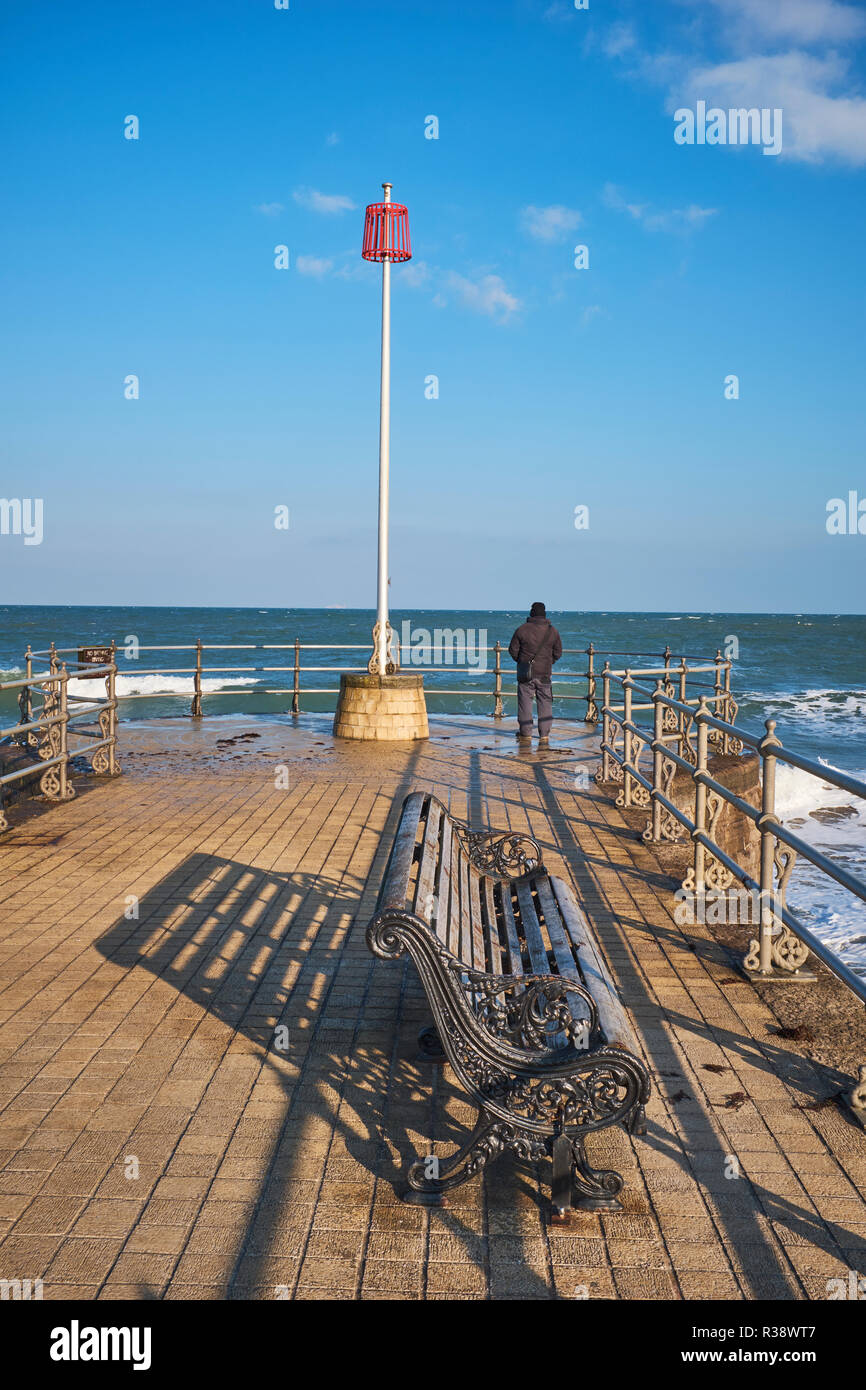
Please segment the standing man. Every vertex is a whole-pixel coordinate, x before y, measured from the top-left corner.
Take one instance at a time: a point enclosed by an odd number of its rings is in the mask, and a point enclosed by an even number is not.
[[[534,602],[528,620],[516,630],[509,645],[509,653],[517,665],[518,697],[518,741],[523,744],[530,742],[533,718],[533,698],[537,703],[539,740],[538,748],[549,747],[549,735],[553,718],[552,695],[552,666],[562,656],[562,643],[558,631],[547,618],[544,603]]]

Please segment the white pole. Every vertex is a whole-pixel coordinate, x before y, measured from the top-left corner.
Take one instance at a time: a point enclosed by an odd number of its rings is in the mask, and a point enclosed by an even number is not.
[[[389,473],[390,457],[390,260],[384,259],[382,265],[382,334],[381,357],[379,478],[378,561],[378,588],[377,607],[378,641],[377,662],[379,676],[386,675],[387,660],[389,609],[388,590]],[[384,183],[384,203],[391,202],[391,184]],[[390,220],[385,223],[390,243]]]

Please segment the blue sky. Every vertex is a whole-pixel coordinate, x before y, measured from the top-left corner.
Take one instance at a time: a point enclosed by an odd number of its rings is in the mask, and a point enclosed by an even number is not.
[[[364,208],[387,178],[409,208],[414,260],[393,270],[392,607],[520,607],[539,595],[555,610],[863,611],[865,536],[826,534],[827,501],[866,489],[864,460],[864,168],[866,164],[866,9],[836,0],[593,0],[584,12],[567,0],[426,3],[335,0],[218,0],[136,5],[50,2],[4,8],[4,217],[2,223],[2,496],[45,499],[42,545],[0,535],[3,601],[373,606],[375,599],[380,271],[359,259]],[[784,150],[675,144],[673,111],[698,103],[783,109]],[[289,246],[291,269],[274,269],[274,246]],[[574,245],[589,246],[589,269],[574,269]],[[277,505],[291,508],[288,532],[272,525]],[[124,117],[139,117],[140,139],[124,139]],[[140,399],[123,398],[127,375],[140,377]],[[589,507],[589,530],[574,529],[577,505]],[[740,399],[724,398],[728,375],[739,376]],[[439,399],[424,398],[428,375],[439,377]],[[424,138],[429,115],[439,118],[439,139]]]

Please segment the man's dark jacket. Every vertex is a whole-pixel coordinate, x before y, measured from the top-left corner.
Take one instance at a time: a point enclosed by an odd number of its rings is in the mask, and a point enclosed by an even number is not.
[[[533,662],[533,679],[548,680],[552,679],[552,664],[560,659],[562,652],[562,645],[559,633],[546,617],[530,618],[516,630],[509,645],[509,654],[515,662]],[[536,660],[536,655],[543,646],[543,648]]]

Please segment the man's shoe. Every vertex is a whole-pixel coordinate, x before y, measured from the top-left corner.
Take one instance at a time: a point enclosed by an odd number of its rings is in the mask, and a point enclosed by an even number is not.
[[[531,744],[531,735],[522,731],[517,731],[516,736],[518,743],[527,745]]]
[[[540,735],[538,741],[538,749],[546,749],[550,747],[549,736],[544,735]]]

